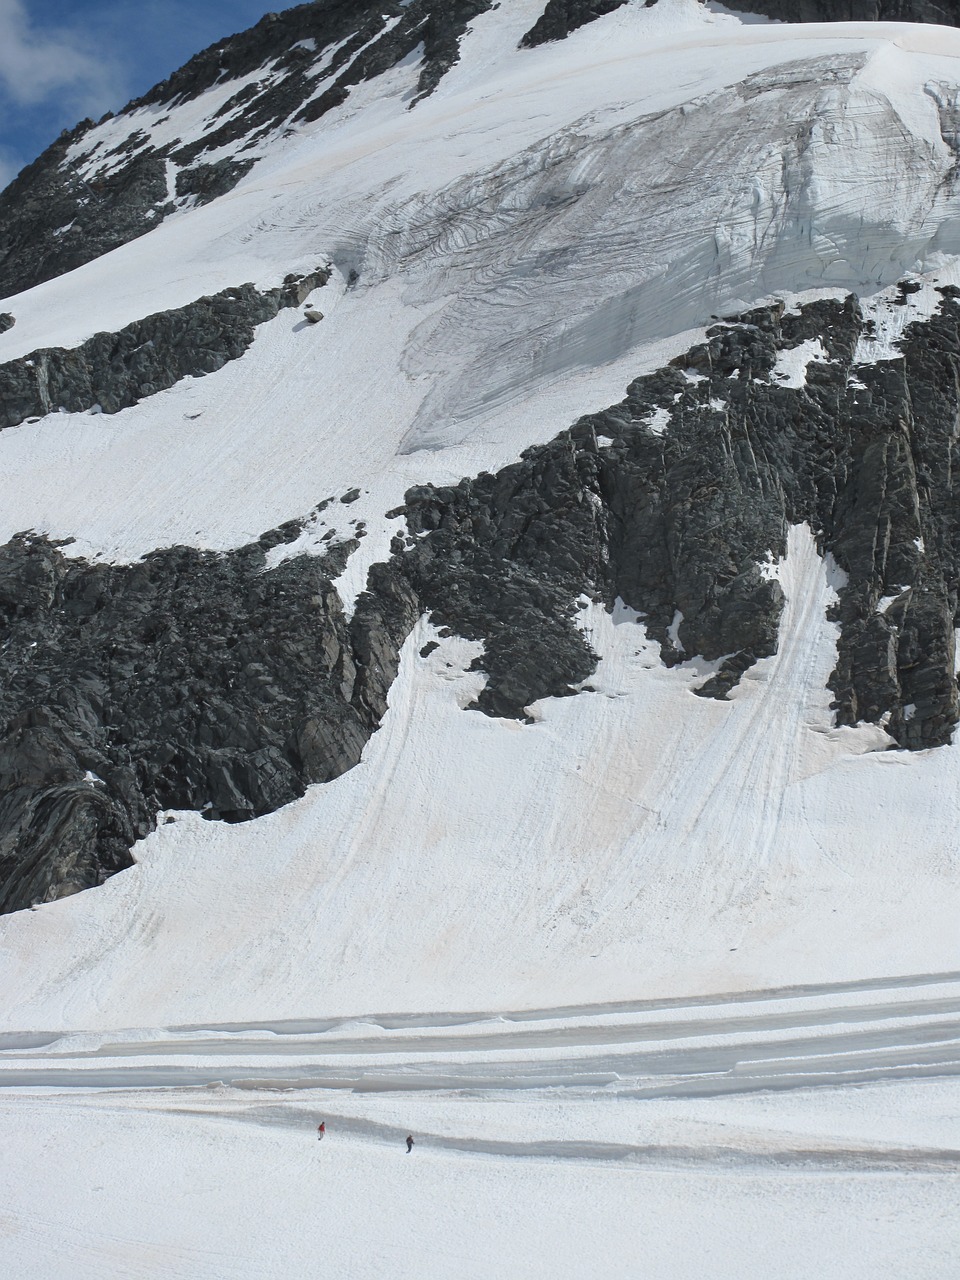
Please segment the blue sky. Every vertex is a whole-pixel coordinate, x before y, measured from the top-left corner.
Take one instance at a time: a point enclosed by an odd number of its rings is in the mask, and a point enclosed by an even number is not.
[[[269,10],[291,7],[287,0],[189,0],[0,0],[0,188],[25,164],[32,160],[65,128],[88,116],[97,118],[108,110],[115,110],[162,79],[193,54],[223,36],[247,28]]]

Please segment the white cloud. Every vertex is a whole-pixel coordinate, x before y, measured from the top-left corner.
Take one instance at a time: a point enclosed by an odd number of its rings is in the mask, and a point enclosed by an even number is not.
[[[62,95],[78,110],[98,114],[115,103],[122,90],[117,67],[110,58],[97,56],[84,42],[82,34],[66,30],[38,30],[32,27],[22,0],[0,0],[0,88],[16,105],[27,106],[37,104]]]

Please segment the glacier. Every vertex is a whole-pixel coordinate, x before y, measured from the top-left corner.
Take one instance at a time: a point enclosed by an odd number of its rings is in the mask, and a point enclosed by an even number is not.
[[[918,738],[928,689],[903,638],[923,592],[938,590],[936,663],[955,675],[952,461],[959,428],[953,300],[960,287],[960,32],[951,27],[889,22],[786,23],[687,0],[628,1],[555,41],[525,46],[544,0],[513,0],[473,12],[426,97],[423,44],[299,118],[387,38],[415,40],[402,15],[223,77],[192,97],[163,94],[80,131],[61,161],[85,184],[106,183],[139,151],[164,174],[153,227],[1,301],[0,372],[51,348],[70,361],[90,340],[232,291],[279,291],[289,276],[330,275],[303,298],[325,314],[312,326],[287,307],[258,322],[242,352],[158,388],[143,381],[134,404],[55,408],[0,430],[0,543],[26,537],[79,582],[127,583],[170,548],[221,563],[258,545],[250,576],[326,574],[314,624],[337,623],[336,684],[375,667],[350,765],[245,821],[209,821],[212,802],[160,807],[129,841],[129,866],[89,888],[70,880],[0,919],[0,1101],[10,1153],[1,1177],[0,1259],[18,1277],[439,1276],[597,1277],[946,1277],[956,1258],[959,811],[953,723]],[[500,517],[518,545],[535,521],[524,501],[597,526],[601,560],[619,536],[638,562],[616,495],[551,487],[556,455],[587,450],[607,476],[632,440],[687,465],[711,430],[740,439],[734,402],[816,418],[826,460],[841,432],[823,405],[873,405],[906,456],[871,473],[873,409],[842,482],[874,477],[881,492],[863,583],[853,551],[870,484],[829,529],[802,496],[770,540],[724,568],[743,595],[703,590],[744,644],[704,653],[707,627],[678,596],[642,602],[631,576],[563,578],[564,635],[589,666],[575,671],[560,643],[551,693],[523,702],[529,654],[473,618],[454,568],[429,597],[423,568]],[[209,199],[179,180],[173,145],[193,149],[188,165],[244,162]],[[420,575],[383,641],[370,612],[409,561]],[[0,596],[26,671],[44,649],[3,577]],[[304,98],[241,132],[246,106],[283,94],[291,65]],[[904,696],[869,707],[873,654]],[[62,785],[106,795],[111,780],[81,765]],[[769,361],[718,368],[719,353],[755,351],[753,329]],[[683,512],[665,539],[672,565],[685,557]],[[933,369],[934,409],[920,403],[914,369]],[[187,683],[167,691],[173,708],[208,695]],[[47,726],[31,703],[7,734]],[[241,134],[202,150],[225,117]],[[490,597],[516,582],[488,573]],[[939,454],[919,426],[937,419]],[[535,574],[516,589],[549,594]]]

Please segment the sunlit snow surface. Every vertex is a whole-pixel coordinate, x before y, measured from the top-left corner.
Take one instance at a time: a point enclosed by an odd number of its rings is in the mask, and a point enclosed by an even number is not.
[[[462,62],[414,112],[407,109],[418,68],[404,65],[355,91],[343,108],[277,142],[235,191],[211,204],[174,215],[156,231],[6,304],[18,322],[0,337],[0,360],[43,346],[74,345],[92,333],[245,281],[274,286],[288,271],[331,260],[338,272],[317,298],[328,318],[320,328],[298,326],[289,312],[262,329],[248,357],[208,378],[182,384],[108,420],[59,414],[2,435],[0,537],[30,526],[78,540],[75,551],[130,559],[164,543],[234,546],[358,483],[377,490],[362,518],[383,516],[413,479],[449,479],[507,463],[528,443],[549,438],[578,414],[618,400],[627,381],[692,342],[709,318],[777,292],[816,289],[872,294],[910,271],[947,267],[959,236],[953,155],[941,134],[938,102],[950,102],[960,33],[928,27],[745,25],[686,0],[627,6],[556,45],[520,51],[514,45],[539,7],[524,0],[481,16],[464,42]],[[189,136],[197,109],[187,103],[184,133]],[[101,127],[115,143],[115,120]]]
[[[4,1094],[0,1258],[22,1278],[386,1276],[941,1278],[955,1265],[960,1041],[957,928],[960,747],[894,753],[881,728],[835,729],[826,682],[836,658],[835,570],[800,527],[774,572],[787,596],[778,653],[750,670],[728,703],[694,696],[710,669],[695,656],[669,670],[631,612],[584,606],[580,622],[602,662],[579,696],[536,704],[529,726],[466,712],[484,678],[470,669],[479,647],[420,623],[406,644],[387,715],[357,768],[278,813],[238,827],[179,813],[134,849],[138,865],[94,891],[0,920],[0,1080],[32,1094]],[[0,360],[84,337],[248,279],[262,286],[329,259],[337,273],[315,297],[327,319],[304,328],[290,312],[263,326],[244,358],[113,416],[62,413],[0,434],[0,538],[30,526],[75,541],[73,553],[124,561],[168,543],[231,547],[356,486],[361,499],[327,509],[293,552],[363,519],[370,530],[339,584],[349,606],[399,524],[384,517],[412,483],[450,481],[507,463],[699,339],[711,317],[774,295],[872,294],[877,336],[857,358],[890,358],[903,325],[936,305],[935,283],[957,282],[958,203],[938,112],[960,85],[960,32],[933,27],[748,25],[683,0],[628,6],[553,46],[516,51],[543,4],[518,0],[475,20],[458,67],[412,113],[413,64],[357,89],[343,107],[276,144],[235,191],[68,275],[4,303],[18,324],[0,337]],[[810,342],[773,374],[798,388],[823,352]],[[905,308],[886,305],[906,271],[927,279]]]

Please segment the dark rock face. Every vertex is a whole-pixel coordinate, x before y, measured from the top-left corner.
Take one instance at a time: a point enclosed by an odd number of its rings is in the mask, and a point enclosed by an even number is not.
[[[734,11],[754,13],[784,22],[805,23],[865,21],[930,23],[944,25],[960,25],[960,0],[825,0],[737,0],[727,6]],[[573,31],[623,6],[628,0],[549,0],[542,15],[521,40],[521,46],[528,47],[563,39]],[[644,0],[648,7],[656,4],[658,0]]]
[[[47,540],[22,535],[0,550],[0,626],[4,634],[0,672],[0,911],[8,911],[90,887],[130,863],[129,846],[154,827],[158,808],[189,808],[233,822],[264,814],[300,796],[309,783],[332,779],[355,764],[386,708],[386,694],[396,674],[398,649],[417,614],[411,590],[387,565],[378,569],[376,598],[367,597],[349,623],[330,582],[355,544],[346,544],[323,558],[293,559],[265,572],[264,547],[297,537],[299,521],[223,557],[183,547],[153,553],[131,567],[96,566],[69,560]]]
[[[346,100],[352,87],[387,71],[422,47],[422,61],[414,103],[431,92],[459,57],[459,43],[469,21],[491,7],[492,0],[383,0],[321,0],[269,15],[250,30],[213,44],[120,113],[120,119],[146,107],[173,107],[196,98],[215,85],[248,76],[262,68],[263,79],[246,85],[220,107],[213,125],[195,141],[154,146],[148,135],[131,121],[129,136],[108,155],[98,157],[93,175],[82,176],[83,159],[71,163],[67,153],[96,127],[89,119],[64,134],[0,194],[0,297],[9,296],[77,267],[153,229],[171,210],[168,169],[172,166],[177,197],[194,196],[202,204],[230,190],[250,169],[257,158],[242,154],[266,136],[297,120],[312,121]],[[233,147],[233,157],[209,163],[202,156],[225,146]],[[319,78],[316,70],[336,45],[328,66]],[[317,93],[319,79],[330,79],[323,93]]]
[[[931,0],[738,0],[730,8],[744,12],[756,13],[785,22],[828,22],[867,21],[932,23],[943,25],[960,25],[960,4],[955,0],[940,0],[939,4]]]
[[[42,281],[67,272],[151,230],[169,210],[165,165],[162,157],[152,152],[134,157],[119,170],[86,182],[66,160],[67,150],[93,126],[88,119],[61,137],[0,193],[0,297],[13,295]]]
[[[176,191],[178,197],[193,195],[198,205],[203,205],[231,190],[253,166],[255,162],[251,159],[239,160],[224,158],[212,164],[197,164],[190,168],[181,170],[176,176]]]
[[[856,341],[869,330],[855,301],[812,304],[793,316],[771,307],[714,327],[705,342],[665,369],[632,382],[622,403],[583,419],[551,444],[530,449],[513,467],[445,489],[421,488],[408,494],[407,515],[416,540],[402,553],[403,569],[437,622],[486,645],[483,667],[490,677],[478,705],[493,714],[520,716],[535,698],[564,694],[593,671],[594,657],[572,619],[582,593],[610,604],[618,597],[642,614],[668,665],[695,654],[723,663],[699,693],[722,698],[753,662],[776,651],[782,592],[760,567],[785,551],[787,525],[807,522],[850,579],[839,595],[839,659],[831,682],[838,723],[881,722],[902,747],[923,748],[947,743],[960,714],[953,660],[960,574],[960,517],[951,480],[960,461],[960,306],[948,295],[933,320],[909,327],[899,360],[854,366]],[[819,337],[829,359],[811,364],[801,390],[779,385],[775,369],[778,352]]]
[[[326,267],[304,276],[289,276],[282,287],[260,293],[250,283],[132,323],[117,333],[97,333],[76,349],[42,349],[0,366],[0,429],[16,425],[33,416],[42,416],[61,407],[76,413],[98,404],[105,413],[114,413],[173,385],[186,376],[205,376],[242,355],[252,343],[257,325],[275,317],[281,309],[299,306],[312,290],[326,283],[331,272]]]
[[[960,25],[960,0],[818,0],[737,0],[727,6],[734,11],[754,13],[785,22],[796,23],[866,21],[931,23],[945,25]],[[532,47],[546,42],[564,39],[569,33],[623,6],[628,0],[549,0],[542,15],[521,40],[521,46]],[[644,0],[648,7],[656,4],[658,0]]]
[[[400,557],[405,571],[436,624],[486,646],[481,665],[489,678],[477,706],[488,714],[524,718],[526,706],[544,696],[565,696],[594,670],[596,660],[575,624],[576,602],[585,590],[598,597],[605,596],[607,539],[605,511],[597,504],[597,456],[574,449],[567,438],[527,453],[523,461],[494,475],[483,475],[448,489],[419,488],[408,493],[407,518],[416,539]]]
[[[543,13],[534,25],[521,39],[521,47],[534,47],[544,43],[563,39],[572,31],[597,19],[623,6],[628,0],[548,0]]]
[[[215,84],[238,79],[276,62],[284,74],[278,84],[248,86],[221,108],[220,115],[229,116],[237,106],[251,105],[240,133],[214,134],[213,147],[251,135],[251,126],[276,125],[302,106],[315,90],[309,74],[328,48],[340,45],[326,73],[335,75],[352,63],[349,76],[336,79],[334,88],[358,84],[387,70],[424,44],[419,92],[429,92],[457,59],[460,40],[470,20],[491,7],[490,0],[386,0],[382,4],[364,0],[319,0],[277,13],[269,13],[251,29],[218,42],[198,54],[167,79],[128,106],[173,104],[197,97]],[[303,48],[303,41],[315,43],[316,49]],[[203,149],[212,149],[210,141],[205,141]]]
[[[15,322],[15,318],[12,314],[6,313],[0,313],[0,333],[6,332],[14,326]]]
[[[476,709],[521,719],[540,697],[571,695],[597,664],[575,619],[583,595],[611,605],[618,597],[642,614],[668,665],[698,653],[720,665],[697,692],[722,699],[757,659],[775,653],[783,596],[762,565],[785,552],[787,526],[805,521],[847,575],[837,606],[838,660],[830,685],[838,724],[879,723],[906,749],[948,743],[960,714],[954,664],[960,573],[960,514],[953,485],[960,466],[960,293],[947,287],[935,316],[907,327],[898,359],[856,364],[857,341],[869,344],[872,326],[854,300],[808,304],[793,315],[771,306],[714,325],[703,342],[660,371],[635,379],[621,402],[578,423],[502,470],[445,487],[420,486],[407,494],[408,537],[395,536],[388,562],[374,565],[350,622],[331,583],[356,542],[265,570],[265,551],[296,538],[303,522],[293,521],[228,556],[175,547],[120,567],[70,561],[48,540],[21,534],[0,551],[0,911],[92,886],[129,863],[129,849],[164,808],[191,808],[231,822],[260,816],[351,767],[383,715],[404,639],[419,615],[485,646],[479,664],[489,677]],[[778,355],[812,339],[822,343],[823,358],[808,364],[803,388],[782,385]],[[891,306],[905,305],[914,285],[905,281]]]

